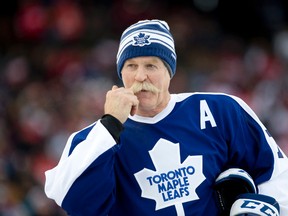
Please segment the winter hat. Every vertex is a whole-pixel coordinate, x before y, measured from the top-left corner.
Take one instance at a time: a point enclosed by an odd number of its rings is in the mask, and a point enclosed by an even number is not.
[[[158,57],[163,60],[166,66],[168,65],[168,69],[172,78],[174,76],[176,69],[176,54],[174,44],[174,40],[167,23],[161,20],[154,19],[152,20],[143,20],[136,23],[127,28],[122,34],[120,41],[119,49],[117,55],[117,71],[118,75],[122,80],[121,71],[123,66],[126,60],[131,58],[143,56],[154,56]]]

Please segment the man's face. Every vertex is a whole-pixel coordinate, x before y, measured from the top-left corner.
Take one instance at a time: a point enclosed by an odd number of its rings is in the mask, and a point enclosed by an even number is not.
[[[161,59],[157,57],[152,57],[138,57],[126,60],[122,69],[122,78],[125,88],[132,88],[139,101],[139,104],[137,114],[144,116],[148,116],[152,117],[162,111],[167,105],[169,101],[170,97],[169,91],[170,79],[169,71],[168,70]],[[139,87],[138,84],[142,84],[144,85]]]

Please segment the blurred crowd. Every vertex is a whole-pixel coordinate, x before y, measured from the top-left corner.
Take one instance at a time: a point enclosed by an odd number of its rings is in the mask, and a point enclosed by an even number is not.
[[[44,172],[54,166],[58,161],[67,139],[71,133],[90,124],[102,116],[106,91],[114,84],[121,85],[116,72],[116,53],[121,32],[129,25],[141,19],[159,18],[167,21],[174,36],[178,58],[177,72],[171,83],[171,93],[202,91],[222,92],[239,96],[251,106],[284,151],[288,152],[288,23],[284,13],[288,8],[282,1],[238,1],[204,0],[179,1],[127,0],[89,0],[85,1],[67,0],[11,0],[2,4],[0,16],[0,180],[0,216],[61,216],[65,213],[44,195],[43,188],[45,179]],[[261,2],[261,7],[255,4]]]

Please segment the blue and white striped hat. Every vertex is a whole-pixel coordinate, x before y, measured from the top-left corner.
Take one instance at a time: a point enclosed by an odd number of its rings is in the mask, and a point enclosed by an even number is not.
[[[131,58],[143,56],[155,56],[160,58],[166,63],[167,63],[171,78],[174,76],[176,69],[176,54],[174,44],[174,40],[172,35],[169,30],[170,30],[168,25],[165,21],[155,19],[151,20],[143,20],[136,23],[127,28],[122,34],[118,52],[117,55],[117,69],[118,75],[122,80],[121,71],[123,66],[126,60]]]

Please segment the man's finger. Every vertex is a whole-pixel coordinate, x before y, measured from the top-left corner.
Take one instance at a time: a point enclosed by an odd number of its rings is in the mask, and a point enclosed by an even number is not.
[[[118,89],[118,86],[117,85],[113,85],[112,88],[112,90],[114,90]]]
[[[130,115],[132,116],[136,114],[138,107],[138,105],[133,105],[131,108]]]

